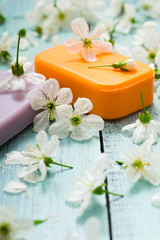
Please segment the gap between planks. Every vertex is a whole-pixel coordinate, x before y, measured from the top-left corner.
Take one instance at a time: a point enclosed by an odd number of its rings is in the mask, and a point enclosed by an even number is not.
[[[106,202],[107,212],[108,218],[109,234],[110,240],[113,240],[112,233],[112,226],[111,215],[110,202],[109,195],[110,194],[106,193]],[[102,131],[99,131],[100,147],[101,154],[102,153],[106,152],[104,150],[104,144]],[[107,192],[108,190],[108,182],[107,175],[105,181],[106,185],[105,188]]]

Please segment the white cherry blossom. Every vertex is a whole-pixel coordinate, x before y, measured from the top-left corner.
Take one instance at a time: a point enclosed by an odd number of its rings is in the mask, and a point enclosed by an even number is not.
[[[60,105],[70,104],[72,102],[73,96],[70,88],[60,88],[58,81],[54,79],[48,79],[43,85],[43,89],[34,89],[30,91],[27,95],[29,102],[30,103],[32,108],[37,111],[38,110],[42,109],[43,111],[37,114],[33,122],[33,131],[38,132],[38,131],[46,129],[48,126],[50,121],[54,120],[57,114],[57,107]]]
[[[151,138],[155,139],[154,140],[154,142],[156,142],[160,134],[160,123],[154,120],[151,120],[147,123],[142,123],[138,118],[135,123],[127,125],[122,128],[122,131],[128,131],[133,132],[132,139],[133,142],[137,144],[143,142],[148,139]]]
[[[72,28],[71,27],[70,25],[72,20],[78,16],[80,16],[80,12],[78,8],[77,8],[74,3],[73,5],[71,0],[58,0],[57,2],[56,0],[55,15],[55,24],[58,25],[59,29],[66,30],[64,31],[68,31]]]
[[[160,4],[159,0],[139,0],[141,5],[144,10],[146,14],[146,16],[156,19],[160,16]]]
[[[129,182],[134,182],[138,181],[141,177],[143,177],[152,184],[156,186],[160,185],[160,160],[159,153],[155,153],[151,154],[151,147],[154,141],[155,140],[151,138],[147,140],[140,146],[139,146],[137,150],[131,149],[129,150],[123,155],[122,160],[125,165],[126,176]]]
[[[103,9],[104,5],[104,1],[100,0],[80,0],[82,1],[76,0],[71,0],[72,4],[74,4],[76,8],[78,8],[80,12],[80,17],[84,18],[87,22],[89,24],[94,24],[98,22],[96,21],[102,18],[100,11]],[[76,17],[78,17],[77,15]]]
[[[17,219],[13,210],[6,206],[0,206],[0,239],[3,240],[11,240],[24,239],[28,234],[34,230],[34,223],[32,220],[25,218]]]
[[[88,206],[90,202],[93,192],[97,187],[101,187],[104,183],[104,182],[106,175],[106,171],[109,166],[110,162],[108,156],[104,153],[98,156],[98,157],[95,165],[91,172],[85,171],[85,173],[78,178],[76,183],[77,187],[77,190],[74,190],[67,194],[65,198],[68,201],[75,203],[79,205],[79,207],[77,211],[77,215],[80,216],[82,215]]]
[[[113,18],[115,18],[122,14],[124,11],[124,6],[125,4],[123,0],[110,0],[109,6],[107,10],[107,15]]]
[[[132,49],[132,52],[133,56],[135,59],[148,64],[154,62],[158,51],[159,51],[160,43],[158,34],[154,33],[150,33],[144,41],[144,45],[142,46],[137,46]]]
[[[29,23],[29,24],[33,25],[38,24],[42,22],[50,16],[54,14],[53,5],[53,1],[51,0],[39,0],[41,1],[37,1],[36,4],[35,9],[32,11],[27,12],[26,17],[26,18]]]
[[[17,177],[20,178],[24,178],[24,180],[28,182],[33,183],[39,182],[44,180],[46,176],[47,172],[47,167],[50,167],[50,164],[53,164],[58,165],[64,167],[72,168],[72,167],[58,163],[57,163],[53,160],[55,156],[59,143],[58,137],[55,135],[51,136],[50,142],[49,140],[48,142],[48,137],[46,133],[47,132],[41,131],[36,135],[36,146],[32,144],[30,144],[26,145],[26,146],[22,152],[13,151],[7,154],[4,163],[7,164],[21,164],[22,166],[17,171]]]
[[[49,128],[49,132],[52,136],[52,134],[56,134],[58,137],[62,139],[67,137],[71,130],[71,134],[70,137],[76,140],[82,141],[88,139],[92,137],[91,133],[93,133],[90,131],[98,131],[103,129],[104,127],[104,122],[102,118],[96,115],[92,114],[87,115],[93,107],[92,102],[87,98],[78,98],[74,105],[74,110],[73,107],[69,105],[65,105],[59,106],[56,108],[57,118],[57,122],[53,123]]]
[[[99,38],[100,38],[102,34],[105,30],[105,28],[104,24],[100,23],[93,31],[92,33],[89,33],[89,28],[87,22],[82,18],[77,18],[73,20],[71,24],[72,29],[75,35],[80,37],[82,39],[80,40],[74,39],[74,38],[66,40],[65,43],[66,48],[69,52],[74,53],[81,53],[83,58],[88,62],[94,62],[97,60],[96,55],[96,54],[103,53],[107,53],[112,51],[112,45],[111,43],[100,40],[95,40]]]
[[[14,90],[12,91],[20,90],[24,90],[28,89],[28,87],[32,84],[40,84],[44,82],[45,81],[45,77],[42,75],[34,72],[33,70],[34,64],[31,62],[26,62],[23,64],[23,68],[24,72],[22,75],[18,76],[17,76],[12,73],[12,69],[7,72],[4,80],[0,82],[0,92],[8,90]]]
[[[154,21],[146,21],[141,28],[138,29],[136,33],[133,37],[133,41],[132,42],[134,46],[139,46],[143,45],[148,37],[149,36],[154,33],[156,32],[154,31],[158,28],[158,24]]]
[[[124,14],[120,20],[116,28],[119,31],[125,34],[128,34],[132,29],[133,28],[135,27],[136,19],[136,9],[134,5],[130,4],[125,4],[124,7]]]

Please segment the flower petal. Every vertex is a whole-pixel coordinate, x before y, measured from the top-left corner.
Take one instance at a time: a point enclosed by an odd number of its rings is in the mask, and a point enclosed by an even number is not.
[[[0,206],[0,222],[12,222],[15,218],[15,214],[13,210],[6,206]]]
[[[34,72],[30,72],[32,73],[27,73],[26,72],[25,77],[28,83],[35,84],[40,84],[44,82],[46,78],[41,74],[36,73]]]
[[[80,36],[81,38],[85,38],[89,29],[88,25],[85,19],[83,18],[75,18],[71,23],[71,27],[73,31],[76,36]]]
[[[27,185],[17,180],[13,180],[9,182],[3,189],[5,192],[12,193],[19,193],[25,191],[27,187]]]
[[[69,104],[71,103],[73,99],[73,95],[71,89],[69,88],[63,88],[59,89],[57,96],[56,103],[56,105],[62,105]]]
[[[95,173],[98,174],[104,173],[104,172],[108,167],[109,169],[110,164],[110,160],[107,154],[106,153],[102,153],[97,157],[96,162],[96,164],[94,168]]]
[[[101,36],[105,31],[105,25],[103,23],[99,23],[93,31],[90,36],[90,39],[93,40],[100,38]]]
[[[16,151],[12,151],[12,152],[6,154],[6,158],[4,162],[6,164],[21,164],[23,159],[24,159],[24,157],[20,152]]]
[[[40,164],[33,164],[35,165],[31,165],[26,167],[20,167],[17,171],[17,176],[18,178],[22,178],[38,170],[38,165]]]
[[[72,116],[73,108],[71,105],[60,105],[62,106],[57,106],[56,109],[56,118],[59,122],[60,121],[63,119],[68,119]]]
[[[34,64],[31,62],[25,62],[23,65],[24,72],[26,73],[33,72]]]
[[[99,240],[101,237],[100,238],[101,234],[101,225],[99,219],[95,217],[90,217],[86,222],[84,227],[85,231],[85,235],[87,240]]]
[[[88,193],[85,198],[81,205],[80,206],[77,211],[77,216],[82,216],[84,212],[88,206],[90,202],[91,196],[93,194],[89,193]]]
[[[64,44],[67,50],[72,53],[78,53],[82,50],[83,46],[83,42],[80,40],[73,39],[69,39],[67,40],[66,40]]]
[[[12,80],[11,84],[12,86],[12,90],[14,91],[21,90],[25,90],[26,88],[26,84],[25,79],[23,74],[22,76],[18,77],[13,77]]]
[[[46,176],[47,171],[46,168],[45,163],[42,161],[41,161],[38,166],[38,170],[40,171],[40,174],[37,172],[34,173],[34,172],[25,176],[24,179],[24,180],[28,182],[33,183],[39,182],[44,180]]]
[[[80,126],[76,127],[73,127],[73,130],[70,137],[75,140],[82,141],[88,139],[89,139],[93,136],[87,133],[86,134],[86,130],[85,132]]]
[[[151,201],[153,206],[158,207],[156,208],[160,208],[160,193],[158,193],[153,196]]]
[[[38,146],[42,152],[46,152],[45,151],[47,147],[48,141],[48,137],[46,132],[42,130],[42,131],[39,132],[36,136],[36,142]]]
[[[20,219],[16,219],[14,222],[14,227],[15,231],[19,232],[18,233],[18,236],[23,239],[24,239],[24,236],[28,235],[28,233],[32,232],[34,229],[35,228],[34,221],[30,219],[22,218]]]
[[[100,54],[98,53],[107,53],[112,51],[112,44],[110,42],[100,41],[95,41],[94,43],[93,41],[92,47],[93,45],[94,49],[96,52],[96,53]]]
[[[37,110],[45,108],[43,107],[46,106],[47,100],[45,96],[41,90],[39,89],[34,89],[30,91],[27,95],[28,100],[31,105],[32,109]]]
[[[52,135],[50,141],[48,142],[46,152],[45,151],[46,156],[51,157],[51,158],[55,157],[55,154],[60,143],[58,139],[58,136],[56,135]]]
[[[140,171],[137,170],[133,167],[128,166],[126,169],[126,176],[129,182],[135,182],[139,180],[141,176],[141,175]]]
[[[82,55],[84,59],[88,62],[93,62],[97,61],[96,55],[91,48],[87,47],[88,48],[84,48],[82,52]]]
[[[152,33],[146,37],[146,38],[144,42],[145,46],[149,51],[150,52],[152,52],[153,50],[153,52],[157,50],[159,42],[159,38],[158,34],[153,32],[154,33]]]
[[[91,101],[87,98],[81,98],[79,97],[74,105],[75,110],[76,114],[81,115],[85,114],[89,112],[90,112],[93,107],[93,105]]]
[[[160,122],[154,121],[156,120],[151,120],[150,124],[151,122],[151,124],[155,129],[158,134],[160,134]]]
[[[58,138],[62,139],[66,138],[69,134],[69,129],[71,125],[70,121],[66,119],[67,120],[63,120],[53,123],[49,128],[49,132],[51,135],[55,134],[59,137]]]
[[[129,130],[127,131],[133,131],[131,130],[138,126],[138,122],[136,121],[135,123],[127,125],[122,128],[122,132],[123,131]]]
[[[138,143],[139,143],[145,140],[146,133],[146,129],[144,125],[140,123],[135,130],[132,136],[132,141],[137,144]]]
[[[57,93],[60,87],[58,81],[55,79],[51,78],[45,82],[43,86],[43,90],[47,96],[48,96],[50,100],[54,100],[54,99],[57,95]]]
[[[48,111],[44,111],[42,112],[37,115],[36,116],[34,119],[33,123],[34,127],[33,125],[33,130],[34,132],[38,132],[42,130],[44,130],[48,127],[49,123],[49,113]]]
[[[83,126],[84,126],[89,130],[95,131],[99,131],[103,129],[104,127],[104,122],[102,118],[97,115],[91,114],[87,116],[86,115],[83,119],[82,117],[82,122]]]

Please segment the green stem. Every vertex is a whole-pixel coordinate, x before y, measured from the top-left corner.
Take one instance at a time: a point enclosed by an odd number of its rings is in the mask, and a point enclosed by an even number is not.
[[[141,100],[144,114],[146,114],[146,110],[144,105],[143,96],[143,92],[141,92]]]
[[[66,167],[72,169],[74,168],[71,166],[65,165],[58,163],[54,162],[52,163],[59,166]]]
[[[22,37],[19,36],[18,38],[17,51],[16,64],[17,67],[19,64],[18,60],[19,58],[19,52],[20,38]]]
[[[87,68],[92,68],[105,67],[112,67],[114,65],[111,64],[109,65],[104,65],[94,66],[90,66]]]
[[[124,195],[111,192],[107,191],[104,191],[105,193],[110,194],[115,196],[124,197]]]

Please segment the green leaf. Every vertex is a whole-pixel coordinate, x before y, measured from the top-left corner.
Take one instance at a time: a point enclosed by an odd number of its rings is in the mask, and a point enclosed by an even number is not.
[[[34,225],[38,225],[43,223],[47,221],[49,219],[46,219],[42,220],[35,220],[33,221]]]

